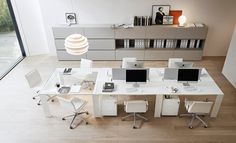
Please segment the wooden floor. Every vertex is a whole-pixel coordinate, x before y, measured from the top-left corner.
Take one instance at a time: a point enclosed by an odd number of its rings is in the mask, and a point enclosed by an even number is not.
[[[167,143],[171,142],[178,143],[236,143],[236,91],[221,73],[224,61],[224,58],[220,57],[216,58],[205,58],[201,61],[194,62],[194,66],[201,67],[205,67],[225,94],[221,108],[217,118],[210,119],[206,117],[209,124],[209,128],[205,128],[198,126],[192,130],[188,129],[187,125],[189,118],[168,117],[158,118],[153,118],[153,110],[152,106],[146,115],[151,120],[142,124],[141,129],[132,130],[132,121],[121,121],[121,116],[125,115],[121,106],[119,106],[119,116],[115,117],[95,118],[91,115],[88,117],[89,125],[82,124],[73,130],[69,130],[69,121],[62,121],[61,118],[64,114],[64,110],[61,109],[57,102],[50,104],[54,117],[52,118],[46,118],[43,113],[41,107],[36,105],[36,101],[32,100],[32,92],[29,88],[25,79],[24,80],[24,75],[32,69],[37,68],[45,81],[56,68],[59,67],[79,67],[79,61],[73,61],[58,62],[56,58],[45,55],[26,58],[0,82],[0,116],[0,143],[45,143],[49,142],[64,143],[144,143],[142,142],[152,143],[156,142],[161,143]],[[119,67],[121,63],[120,61],[96,61],[93,67]],[[151,61],[149,62],[145,62],[145,67],[167,67],[167,61]],[[92,115],[92,108],[91,97],[83,97],[90,101],[87,107]],[[148,97],[150,103],[154,104],[153,97]],[[122,100],[121,96],[118,100]]]

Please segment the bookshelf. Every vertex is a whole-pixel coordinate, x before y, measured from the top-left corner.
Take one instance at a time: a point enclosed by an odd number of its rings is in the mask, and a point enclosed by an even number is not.
[[[208,30],[207,26],[201,27],[179,27],[175,25],[164,25],[142,26],[136,26],[132,28],[113,28],[109,25],[85,25],[87,26],[79,25],[75,25],[70,27],[66,26],[54,26],[53,29],[54,38],[57,51],[58,59],[61,60],[78,60],[81,58],[88,58],[94,60],[122,60],[123,57],[137,57],[138,60],[167,60],[170,58],[182,58],[185,60],[200,60],[202,57],[206,38]],[[82,34],[88,38],[89,42],[89,51],[85,54],[81,56],[72,56],[66,53],[64,46],[64,40],[68,34],[78,33]]]

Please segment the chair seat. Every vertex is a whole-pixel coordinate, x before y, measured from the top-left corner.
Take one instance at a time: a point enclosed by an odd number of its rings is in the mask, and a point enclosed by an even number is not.
[[[129,113],[145,113],[148,109],[148,101],[140,100],[133,100],[131,101],[124,101],[125,109],[126,112]]]

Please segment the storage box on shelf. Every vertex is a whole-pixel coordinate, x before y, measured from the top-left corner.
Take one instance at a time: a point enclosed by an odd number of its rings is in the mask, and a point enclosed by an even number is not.
[[[122,60],[123,57],[131,56],[136,57],[140,60],[168,60],[169,58],[178,57],[182,58],[185,60],[199,60],[202,58],[204,45],[208,30],[207,26],[201,27],[179,27],[175,25],[165,25],[143,26],[136,26],[132,28],[110,28],[112,27],[107,25],[99,26],[95,25],[85,26],[74,26],[70,27],[66,26],[57,26],[53,27],[53,31],[59,60],[77,60],[85,57],[94,60]],[[84,55],[76,57],[66,54],[64,47],[64,40],[68,35],[75,33],[80,33],[87,37],[89,41],[89,51]]]

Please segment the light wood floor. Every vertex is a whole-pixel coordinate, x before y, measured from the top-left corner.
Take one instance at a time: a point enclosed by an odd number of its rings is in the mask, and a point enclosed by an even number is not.
[[[59,67],[79,67],[79,61],[73,61],[58,62],[55,57],[44,55],[42,56],[36,56],[27,58],[22,62],[2,80],[0,82],[0,116],[0,143],[44,143],[48,142],[65,143],[130,143],[156,142],[161,143],[167,143],[171,142],[180,143],[230,143],[236,143],[236,91],[221,73],[224,61],[224,58],[220,57],[216,58],[205,58],[201,61],[194,62],[194,66],[201,67],[205,67],[225,94],[221,108],[218,117],[212,119],[206,118],[209,124],[209,128],[205,128],[198,126],[192,130],[188,129],[187,125],[189,118],[168,117],[158,118],[153,118],[153,108],[151,108],[146,115],[151,121],[143,123],[141,129],[132,130],[132,121],[121,121],[120,117],[125,115],[121,106],[119,106],[119,117],[94,118],[93,116],[88,117],[89,125],[82,124],[73,130],[69,130],[69,121],[62,121],[60,117],[64,115],[64,111],[58,106],[58,102],[52,103],[51,106],[54,117],[52,118],[46,118],[43,113],[41,107],[36,105],[36,101],[32,100],[32,93],[27,84],[27,83],[23,76],[32,69],[37,68],[45,81],[56,68]],[[119,67],[121,63],[120,61],[96,61],[93,67]],[[149,62],[144,62],[146,67],[167,67],[167,61],[151,61]],[[92,113],[91,97],[83,97],[88,99],[89,101],[87,108]],[[154,106],[153,97],[147,97]]]

